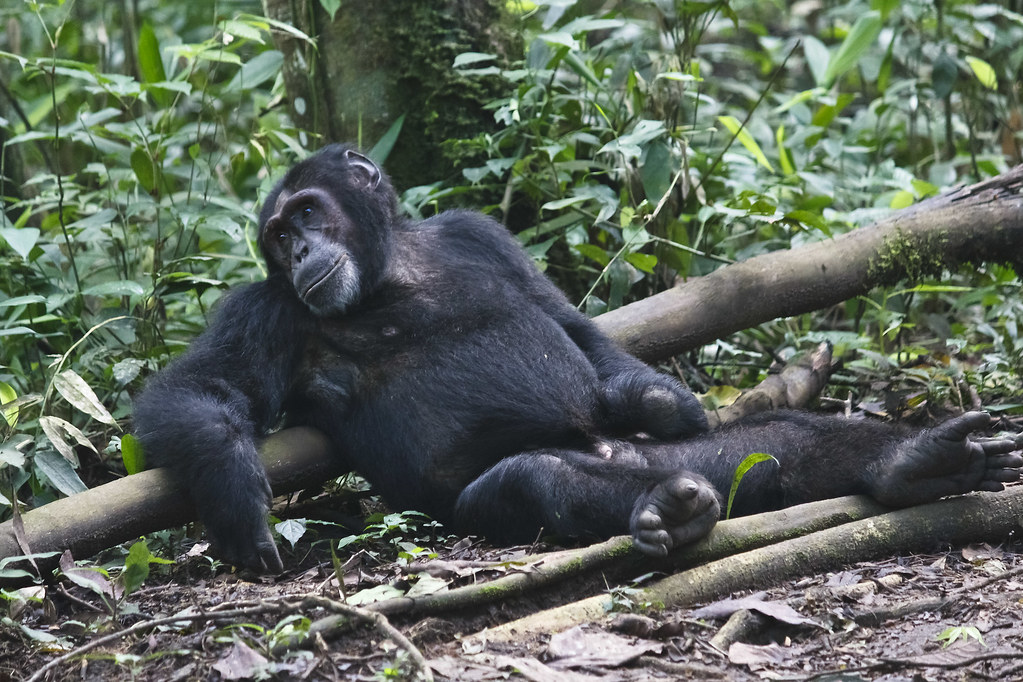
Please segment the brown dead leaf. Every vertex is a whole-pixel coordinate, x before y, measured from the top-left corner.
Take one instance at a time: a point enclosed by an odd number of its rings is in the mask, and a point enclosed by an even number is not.
[[[624,637],[600,630],[591,630],[580,625],[569,630],[553,635],[548,646],[548,655],[551,659],[550,664],[555,667],[562,668],[593,666],[605,666],[616,667],[624,664],[646,653],[660,653],[663,647],[660,643]]]
[[[250,679],[258,677],[266,670],[268,663],[266,658],[241,641],[236,641],[230,651],[214,664],[211,667],[218,672],[226,680]]]

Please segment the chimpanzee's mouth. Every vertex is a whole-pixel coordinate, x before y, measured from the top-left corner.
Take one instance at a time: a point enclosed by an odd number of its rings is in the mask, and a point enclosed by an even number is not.
[[[313,293],[313,290],[317,288],[322,284],[333,277],[333,275],[348,261],[348,252],[342,252],[328,271],[309,285],[301,295],[303,300],[308,298],[309,295]]]

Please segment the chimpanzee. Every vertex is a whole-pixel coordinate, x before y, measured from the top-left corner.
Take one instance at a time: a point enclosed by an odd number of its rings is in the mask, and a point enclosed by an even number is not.
[[[970,439],[991,420],[985,413],[970,413],[917,433],[875,423],[789,412],[768,414],[711,433],[697,399],[676,381],[621,351],[567,301],[502,225],[474,212],[450,211],[420,222],[399,218],[395,191],[381,168],[351,147],[334,144],[294,166],[270,194],[261,210],[258,239],[268,267],[267,280],[245,286],[226,297],[208,330],[181,357],[152,379],[135,404],[135,428],[151,465],[172,467],[192,497],[214,545],[226,561],[260,571],[283,570],[265,518],[272,494],[256,450],[260,438],[280,423],[313,425],[327,434],[338,457],[363,475],[393,507],[423,511],[461,531],[480,533],[497,542],[529,542],[541,532],[565,536],[604,536],[631,531],[638,549],[658,556],[704,536],[719,518],[719,492],[728,490],[734,468],[749,452],[770,452],[780,463],[756,466],[744,480],[733,511],[751,513],[844,494],[865,493],[891,505],[907,505],[974,490],[1000,490],[1023,463],[1012,438]]]

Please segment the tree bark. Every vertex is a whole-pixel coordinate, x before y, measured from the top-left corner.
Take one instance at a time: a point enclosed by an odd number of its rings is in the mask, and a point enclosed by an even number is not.
[[[988,262],[1008,263],[1023,274],[1023,164],[999,176],[931,198],[875,224],[827,240],[786,251],[773,252],[727,266],[596,318],[597,325],[630,352],[645,360],[654,361],[696,348],[728,335],[777,318],[810,312],[867,293],[874,287],[938,276],[947,270],[955,271],[961,265]]]
[[[265,16],[295,27],[315,41],[314,45],[283,32],[275,33],[275,43],[284,56],[282,71],[293,120],[299,128],[328,142],[354,142],[367,149],[379,141],[402,116],[404,123],[386,165],[397,188],[428,184],[444,178],[465,165],[482,165],[483,158],[468,164],[444,155],[461,153],[445,145],[449,140],[469,138],[495,128],[494,115],[483,107],[507,89],[496,79],[467,78],[452,67],[456,55],[465,52],[495,53],[515,58],[519,51],[503,1],[497,0],[419,0],[367,3],[342,2],[333,19],[318,0],[262,0]]]

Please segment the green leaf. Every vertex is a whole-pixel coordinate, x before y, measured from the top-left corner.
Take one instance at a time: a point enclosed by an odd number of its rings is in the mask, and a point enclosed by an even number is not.
[[[915,199],[913,193],[907,190],[900,190],[893,196],[890,202],[890,208],[895,209],[900,209],[905,208],[913,204]]]
[[[18,398],[16,390],[5,382],[0,381],[0,406],[14,401]],[[16,405],[2,409],[2,415],[11,429],[16,426],[18,420],[19,410]]]
[[[776,131],[776,143],[779,155],[779,161],[782,172],[786,175],[791,175],[795,173],[795,168],[787,149],[784,144],[785,136],[785,132],[784,125],[780,125]]]
[[[122,461],[125,467],[126,471],[129,475],[135,474],[145,469],[145,462],[144,453],[141,444],[136,437],[130,434],[124,434],[120,439],[120,446]]]
[[[805,60],[814,78],[815,85],[821,86],[825,81],[826,68],[831,58],[828,48],[818,39],[811,35],[805,35],[802,40]],[[796,96],[797,98],[812,94],[814,90],[808,90]]]
[[[137,49],[140,74],[143,82],[152,84],[165,82],[167,79],[161,55],[160,45],[151,24],[146,21],[140,29]],[[172,95],[166,91],[155,87],[152,91],[154,99],[159,106],[164,107],[169,106],[172,101]]]
[[[855,23],[843,42],[829,60],[822,85],[826,87],[831,87],[835,81],[856,65],[861,57],[871,46],[876,40],[883,26],[880,11],[870,11],[860,16]]]
[[[974,74],[984,87],[993,90],[997,90],[997,78],[995,70],[984,60],[967,55],[966,60]]]
[[[368,153],[369,158],[381,165],[385,163],[402,129],[406,114],[402,114],[389,128]]]
[[[100,401],[90,386],[74,370],[67,370],[53,378],[53,386],[63,398],[82,412],[103,423],[116,426],[116,422]]]
[[[153,161],[147,151],[141,147],[137,147],[132,150],[130,157],[131,166],[140,184],[147,192],[152,192],[156,187],[156,172]]]
[[[652,274],[658,261],[657,257],[653,255],[640,253],[631,253],[625,256],[625,260],[641,271]]]
[[[40,237],[40,230],[36,228],[20,228],[6,227],[0,229],[0,235],[15,252],[25,260],[28,261],[30,252]]]
[[[496,59],[496,55],[488,53],[470,52],[465,52],[456,56],[452,65],[456,69],[464,66],[488,61],[492,61]]]
[[[85,288],[82,293],[85,295],[96,296],[142,296],[145,292],[142,286],[136,282],[127,280],[120,280],[101,283]]]
[[[164,564],[173,564],[173,561],[154,556],[149,549],[145,539],[140,539],[131,546],[125,560],[124,569],[117,578],[124,590],[124,594],[130,594],[139,588],[149,576],[151,563]]]
[[[576,244],[573,248],[583,255],[599,263],[602,267],[606,267],[610,262],[610,258],[604,248],[588,243]]]
[[[330,17],[330,20],[333,22],[338,11],[341,5],[341,0],[320,0],[320,4]]]
[[[764,167],[773,172],[774,168],[748,130],[742,127],[740,122],[734,117],[730,116],[719,116],[718,119],[755,158]]]
[[[33,462],[37,471],[42,473],[55,488],[63,494],[68,496],[88,490],[71,465],[63,456],[52,450],[46,449],[40,449],[33,455]]]
[[[778,460],[769,454],[763,453],[752,453],[745,458],[736,469],[732,482],[727,502],[725,518],[729,518],[734,498],[738,487],[742,479],[748,471],[758,464],[767,461],[773,461],[777,464],[779,464]]]
[[[283,63],[284,57],[282,53],[276,50],[269,50],[262,52],[243,64],[235,75],[225,88],[225,92],[239,92],[246,89],[253,89],[276,77],[280,71]]]

